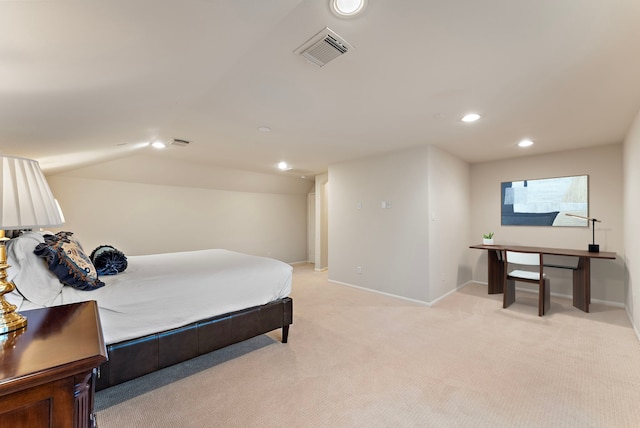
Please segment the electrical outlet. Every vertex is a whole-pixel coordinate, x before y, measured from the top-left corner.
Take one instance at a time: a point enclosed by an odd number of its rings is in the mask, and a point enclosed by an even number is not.
[[[362,274],[362,268],[361,266],[357,266],[356,269],[357,274]]]

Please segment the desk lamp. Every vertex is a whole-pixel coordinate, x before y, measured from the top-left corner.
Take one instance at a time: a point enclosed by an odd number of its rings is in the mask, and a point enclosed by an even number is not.
[[[27,326],[27,319],[16,311],[16,306],[9,303],[5,300],[4,295],[14,290],[16,285],[7,280],[7,256],[5,243],[10,239],[5,237],[5,230],[32,229],[32,228],[61,226],[63,222],[58,205],[50,189],[37,161],[18,157],[0,155],[0,302],[0,336]]]
[[[594,218],[590,218],[574,214],[566,213],[564,213],[568,216],[570,216],[584,219],[592,222],[592,227],[593,243],[588,245],[588,251],[591,252],[599,252],[599,245],[595,243],[595,223],[597,222],[601,222],[601,221]]]

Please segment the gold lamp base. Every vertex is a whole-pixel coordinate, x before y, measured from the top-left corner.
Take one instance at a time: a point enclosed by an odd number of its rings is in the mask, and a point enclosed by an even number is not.
[[[15,305],[8,303],[4,297],[4,295],[14,290],[16,286],[11,282],[6,280],[7,276],[6,270],[9,266],[7,263],[5,241],[8,240],[5,236],[5,231],[0,229],[0,334],[4,334],[23,328],[27,325],[27,318],[14,311],[17,309]]]
[[[3,311],[0,315],[0,334],[5,334],[26,327],[27,323],[27,319],[23,316],[15,311],[16,307],[13,305],[8,304],[3,297],[0,302],[0,305],[3,306]],[[4,311],[5,304],[11,309],[7,311]]]

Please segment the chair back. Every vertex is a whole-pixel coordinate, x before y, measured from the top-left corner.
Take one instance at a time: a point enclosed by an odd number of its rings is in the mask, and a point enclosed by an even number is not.
[[[503,295],[503,308],[505,308],[515,301],[515,281],[521,281],[531,283],[537,283],[539,287],[538,315],[543,316],[550,306],[550,293],[549,282],[543,271],[544,264],[542,252],[530,252],[510,251],[504,250],[503,256],[504,270]],[[509,272],[508,268],[508,264],[512,264],[536,267],[536,270],[523,270],[517,269]]]
[[[520,265],[539,266],[540,264],[540,260],[541,258],[539,253],[528,253],[522,252],[506,251],[506,259],[508,263],[518,264]]]

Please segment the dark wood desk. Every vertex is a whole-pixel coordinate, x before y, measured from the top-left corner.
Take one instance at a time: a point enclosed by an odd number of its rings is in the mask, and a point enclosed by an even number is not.
[[[66,427],[83,428],[96,426],[93,413],[94,369],[107,359],[96,302],[92,301],[22,312],[29,322],[25,328],[0,336],[0,427]]]
[[[545,255],[551,255],[577,257],[578,261],[577,267],[573,268],[573,305],[577,308],[589,313],[589,307],[591,299],[590,290],[590,263],[591,259],[616,259],[616,253],[612,252],[601,252],[593,253],[586,250],[563,249],[553,248],[509,245],[480,245],[471,245],[470,248],[488,250],[488,290],[489,294],[503,293],[504,269],[504,264],[502,258],[502,251],[519,251],[537,253],[541,253]],[[549,267],[564,267],[562,266],[550,265]]]

